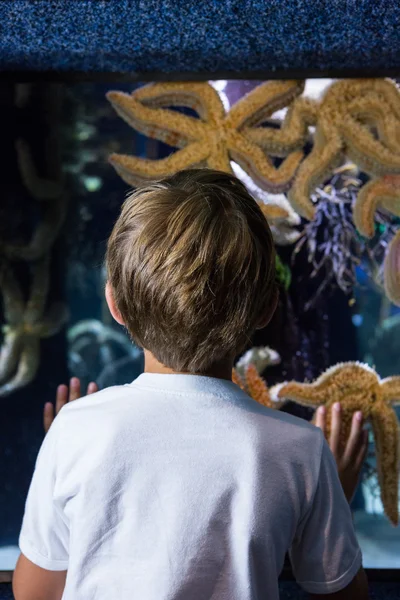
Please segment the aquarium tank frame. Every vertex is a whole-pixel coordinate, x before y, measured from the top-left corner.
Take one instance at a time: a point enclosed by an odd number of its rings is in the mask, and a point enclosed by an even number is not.
[[[341,2],[307,2],[272,0],[267,5],[261,0],[214,0],[204,3],[193,0],[186,0],[184,7],[170,0],[150,1],[138,11],[134,3],[118,0],[111,2],[88,0],[77,3],[51,2],[51,11],[46,0],[6,0],[0,3],[0,21],[3,28],[0,61],[0,82],[60,82],[70,84],[85,82],[120,82],[237,79],[258,80],[279,79],[393,77],[400,75],[400,37],[397,32],[400,21],[400,6],[397,1],[349,0],[344,10]],[[367,569],[369,581],[400,581],[400,569]],[[281,579],[293,580],[290,565],[285,564]],[[0,582],[11,580],[12,571],[0,572]],[[378,16],[385,13],[384,27]]]

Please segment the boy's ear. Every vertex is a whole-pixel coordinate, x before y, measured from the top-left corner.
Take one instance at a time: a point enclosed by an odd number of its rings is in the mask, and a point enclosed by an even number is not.
[[[271,304],[268,308],[268,310],[265,314],[260,320],[259,324],[256,329],[262,329],[268,325],[275,313],[278,304],[279,296],[279,291],[277,287],[275,289],[274,295],[272,299]]]
[[[105,291],[105,295],[107,304],[109,308],[111,314],[115,321],[121,325],[125,325],[124,321],[115,303],[112,289],[110,284],[107,280]]]

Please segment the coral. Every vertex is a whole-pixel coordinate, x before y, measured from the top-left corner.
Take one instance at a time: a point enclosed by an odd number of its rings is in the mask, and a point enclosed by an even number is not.
[[[281,404],[276,398],[274,403],[270,395],[268,387],[266,383],[260,374],[266,367],[279,364],[281,359],[278,353],[267,346],[262,347],[254,347],[249,350],[238,360],[232,373],[232,381],[236,384],[251,397],[259,403],[270,408],[280,408]]]
[[[101,388],[111,384],[116,386],[116,381],[122,384],[121,373],[126,375],[127,380],[133,380],[143,369],[143,351],[130,341],[128,334],[112,326],[95,319],[82,319],[67,329],[69,369],[81,379],[83,387],[87,386],[91,380],[95,380]]]
[[[260,404],[269,408],[273,408],[278,405],[274,404],[271,399],[267,384],[265,382],[259,374],[256,367],[250,363],[245,369],[245,380],[234,369],[232,373],[232,381],[244,391],[254,400]]]
[[[344,156],[348,156],[352,160],[366,173],[378,176],[396,173],[400,173],[400,95],[394,83],[384,79],[344,80],[334,82],[326,92],[317,109],[316,128],[313,149],[300,166],[293,185],[289,193],[289,199],[297,212],[310,220],[314,217],[315,207],[310,198],[314,189],[332,173],[333,169],[342,163]]]
[[[400,307],[400,231],[398,231],[391,242],[386,255],[384,265],[384,286],[386,294],[390,301]]]
[[[397,525],[399,516],[398,505],[399,470],[399,425],[393,405],[400,402],[400,377],[391,377],[381,380],[374,370],[368,366],[360,363],[351,362],[334,365],[312,383],[300,383],[294,382],[282,384],[274,388],[270,392],[272,398],[276,397],[281,400],[291,400],[307,406],[316,407],[323,405],[327,407],[327,423],[326,434],[329,439],[331,423],[331,408],[335,402],[340,402],[342,407],[342,419],[341,444],[345,443],[350,435],[352,416],[355,411],[362,411],[364,418],[371,421],[375,442],[376,456],[381,496],[385,512],[392,524]]]
[[[49,285],[48,264],[49,257],[47,255],[32,267],[32,283],[29,298],[25,302],[20,288],[8,263],[3,262],[0,273],[1,284],[0,288],[3,300],[3,307],[6,323],[3,327],[3,341],[0,353],[0,396],[5,396],[26,385],[34,379],[40,362],[40,339],[50,337],[58,332],[67,319],[67,313],[64,305],[56,304],[51,306],[46,316],[44,314]]]
[[[246,369],[249,365],[253,365],[259,373],[262,373],[266,367],[279,364],[281,359],[278,352],[267,346],[260,347],[254,347],[244,353],[236,363],[235,368],[237,373],[241,378],[245,378]]]
[[[322,276],[322,280],[304,307],[305,312],[312,308],[327,288],[335,283],[346,295],[352,291],[357,281],[356,272],[356,267],[360,265],[365,245],[360,237],[352,220],[352,206],[362,184],[361,180],[357,178],[354,165],[346,165],[345,168],[337,169],[328,184],[322,188],[317,188],[313,196],[316,207],[315,218],[305,225],[302,237],[296,245],[292,257],[293,262],[302,249],[306,246],[308,257],[308,261],[312,266],[312,272],[305,275],[311,280]]]
[[[184,168],[202,165],[232,173],[231,161],[237,162],[264,190],[277,193],[287,190],[290,186],[303,155],[302,151],[296,149],[290,153],[279,168],[275,167],[262,148],[252,141],[244,132],[254,129],[275,111],[291,103],[303,90],[303,84],[293,81],[277,82],[273,81],[260,85],[240,100],[226,113],[222,102],[216,90],[208,83],[165,83],[151,84],[140,88],[130,95],[119,92],[110,92],[106,95],[115,109],[133,128],[150,137],[158,139],[179,150],[166,158],[159,160],[150,160],[124,155],[111,154],[110,161],[122,178],[130,184],[135,186],[147,180],[166,176]],[[186,107],[196,111],[200,118],[195,118],[164,107]],[[272,218],[277,214],[271,209]]]
[[[368,184],[363,186],[355,165],[349,164],[335,170],[333,176],[323,188],[317,188],[312,197],[316,207],[315,219],[306,224],[301,238],[296,245],[292,257],[293,263],[302,249],[306,248],[309,262],[313,269],[311,274],[306,274],[309,282],[317,278],[321,281],[304,307],[306,311],[313,308],[325,289],[335,284],[346,294],[350,294],[357,283],[356,267],[361,266],[379,288],[384,288],[384,278],[383,274],[387,248],[395,234],[396,228],[392,215],[382,207],[375,213],[376,221],[376,235],[371,239],[363,238],[357,230],[358,223],[354,216],[358,202]],[[375,224],[372,220],[373,233],[375,233]]]

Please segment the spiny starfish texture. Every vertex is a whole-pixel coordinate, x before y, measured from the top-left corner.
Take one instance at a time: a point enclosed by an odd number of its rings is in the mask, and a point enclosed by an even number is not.
[[[353,211],[353,217],[356,227],[363,236],[371,238],[375,235],[375,214],[378,209],[385,212],[391,213],[397,217],[400,217],[400,175],[385,175],[379,178],[373,179],[365,185],[363,187],[358,194]],[[384,286],[387,297],[395,304],[400,306],[400,231],[394,237],[387,251],[384,264]]]
[[[363,186],[359,192],[353,210],[353,216],[354,222],[357,228],[362,235],[369,238],[373,237],[375,233],[375,223],[374,218],[375,214],[378,209],[391,213],[400,218],[400,175],[386,175],[380,178],[373,179]]]
[[[327,423],[326,434],[329,439],[331,424],[331,408],[335,402],[340,402],[342,409],[342,420],[341,443],[345,444],[350,434],[352,418],[355,411],[361,411],[366,420],[370,420],[374,434],[378,476],[384,510],[392,524],[397,525],[399,517],[398,501],[399,475],[399,424],[393,406],[400,403],[400,375],[381,380],[373,369],[361,363],[350,362],[336,365],[325,372],[313,384],[292,382],[280,385],[270,395],[276,394],[280,400],[291,400],[310,407],[326,406]]]
[[[274,81],[260,85],[240,100],[226,113],[221,99],[216,90],[208,83],[163,83],[151,84],[138,89],[130,95],[115,91],[107,93],[107,97],[119,115],[136,130],[180,150],[161,160],[151,160],[116,154],[111,155],[110,161],[122,178],[128,183],[135,186],[149,180],[164,177],[182,169],[197,166],[204,166],[232,173],[231,160],[240,165],[262,189],[274,193],[286,191],[290,186],[304,154],[297,146],[281,153],[287,156],[279,168],[275,167],[263,149],[251,140],[246,132],[254,129],[276,111],[290,104],[303,91],[303,83],[292,81],[278,82]],[[285,217],[281,208],[272,206],[263,209],[272,219]],[[166,107],[187,107],[196,111],[200,118],[194,118]]]
[[[50,337],[58,332],[67,319],[67,314],[64,306],[59,304],[52,305],[46,317],[44,313],[49,286],[48,265],[49,256],[47,255],[34,265],[32,271],[32,284],[29,299],[25,302],[20,288],[9,265],[5,261],[0,267],[0,286],[3,302],[3,307],[6,323],[3,327],[3,341],[0,352],[0,396],[5,396],[26,385],[34,379],[40,362],[40,339]]]
[[[384,265],[384,284],[386,295],[395,305],[400,306],[400,231],[398,231],[391,242],[386,255]]]
[[[310,198],[315,188],[331,175],[332,171],[341,164],[346,156],[352,160],[366,173],[378,176],[396,173],[400,173],[400,94],[395,84],[387,79],[361,79],[359,80],[341,80],[332,84],[313,113],[316,125],[313,149],[301,165],[289,194],[289,198],[295,210],[300,214],[310,220],[314,217],[315,208]],[[282,132],[291,127],[289,123],[293,121],[297,106],[294,102],[287,126],[283,125]],[[299,123],[308,120],[311,124],[312,118],[299,115]],[[303,129],[298,127],[300,139]]]
[[[300,237],[301,233],[296,227],[301,224],[300,216],[295,212],[284,194],[271,194],[257,186],[254,182],[243,170],[240,166],[233,162],[231,165],[235,175],[244,183],[250,193],[257,201],[263,213],[269,222],[274,240],[277,245],[290,245],[296,242]],[[275,209],[275,214],[272,213]]]
[[[268,387],[263,379],[259,374],[256,368],[252,363],[245,368],[245,378],[243,379],[234,368],[232,374],[232,381],[244,391],[254,400],[260,404],[269,408],[276,408],[278,403],[273,403],[271,399]]]

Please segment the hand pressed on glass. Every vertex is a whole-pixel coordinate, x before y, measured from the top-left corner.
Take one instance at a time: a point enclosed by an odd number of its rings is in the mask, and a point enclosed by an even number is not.
[[[361,411],[357,411],[353,415],[350,435],[344,447],[340,442],[340,437],[342,422],[342,415],[340,403],[335,403],[332,408],[332,416],[331,433],[328,442],[336,462],[341,483],[347,500],[351,502],[356,490],[359,480],[362,467],[366,456],[368,445],[368,432],[364,428],[364,420]],[[315,424],[322,430],[325,436],[326,430],[326,410],[325,406],[320,406],[317,410]]]
[[[52,402],[47,402],[44,407],[43,416],[43,421],[45,433],[46,434],[55,418],[63,406],[67,403],[78,399],[82,396],[80,380],[75,377],[71,378],[69,387],[66,385],[59,385],[56,392],[55,409]],[[98,391],[97,384],[94,382],[90,382],[85,395],[89,395]]]

